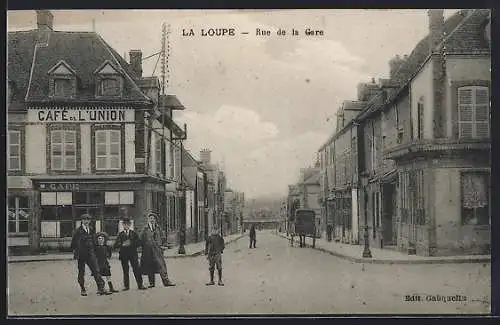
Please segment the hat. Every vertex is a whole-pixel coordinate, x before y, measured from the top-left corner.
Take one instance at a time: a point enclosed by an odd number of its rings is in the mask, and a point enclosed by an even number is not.
[[[129,224],[131,223],[131,219],[128,217],[124,217],[123,216],[122,221],[124,224]]]
[[[155,221],[158,221],[158,215],[156,213],[152,212],[151,212],[147,214],[147,218],[151,217],[152,216],[154,217]]]
[[[81,216],[82,221],[84,219],[92,219],[90,215],[86,213],[82,215]]]
[[[103,237],[104,237],[105,241],[109,240],[108,239],[108,237],[107,233],[104,232],[100,232],[96,234],[96,238]]]

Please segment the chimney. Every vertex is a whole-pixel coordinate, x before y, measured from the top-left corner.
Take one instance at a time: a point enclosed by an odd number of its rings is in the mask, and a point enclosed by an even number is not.
[[[445,31],[444,26],[445,26],[444,13],[444,9],[428,9],[429,23],[429,49],[430,53],[433,53],[438,45],[444,40],[444,35]]]
[[[38,10],[36,11],[37,15],[37,26],[38,30],[42,30],[46,31],[48,30],[52,31],[53,29],[53,15],[50,10]]]
[[[142,76],[142,51],[140,50],[130,50],[129,53],[130,66],[135,73],[140,79]]]
[[[211,151],[208,149],[204,149],[200,151],[200,161],[204,164],[210,164],[211,162]]]

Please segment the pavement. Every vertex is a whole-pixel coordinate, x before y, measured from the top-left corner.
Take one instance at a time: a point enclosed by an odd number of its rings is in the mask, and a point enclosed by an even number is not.
[[[257,247],[250,250],[248,238],[236,241],[227,247],[222,257],[225,286],[205,286],[209,276],[207,259],[203,256],[167,260],[169,276],[178,286],[172,287],[159,286],[143,291],[137,290],[131,274],[131,290],[107,296],[97,296],[95,283],[87,270],[86,283],[89,296],[81,298],[76,278],[77,267],[75,261],[44,261],[37,263],[13,263],[7,265],[8,287],[8,316],[38,316],[89,315],[95,316],[126,315],[202,316],[225,315],[237,316],[244,315],[252,316],[284,314],[323,315],[397,314],[401,315],[416,314],[489,314],[491,297],[491,273],[490,264],[485,263],[398,265],[361,264],[305,248],[291,247],[287,241],[268,231],[257,231]],[[115,288],[122,289],[122,271],[118,260],[114,259],[110,262]]]
[[[40,262],[45,261],[69,261],[73,260],[73,253],[51,253],[47,254],[34,255],[16,256],[8,256],[8,263]],[[205,246],[205,241],[196,243],[192,243],[185,245],[185,250],[186,254],[178,254],[178,246],[175,246],[169,249],[165,249],[164,254],[165,258],[181,258],[192,257],[197,256],[203,254]],[[228,244],[233,242],[243,237],[244,235],[240,233],[229,235],[224,237],[225,243]],[[118,259],[118,253],[116,250],[112,255],[111,259]]]
[[[362,254],[364,246],[360,245],[343,244],[333,241],[330,242],[324,239],[316,238],[315,249],[356,263],[391,264],[424,264],[465,263],[491,263],[491,255],[474,255],[452,256],[425,256],[409,255],[390,249],[370,248],[372,258],[363,258]],[[306,238],[306,247],[312,248],[313,238]],[[274,232],[284,238],[291,240],[291,237],[283,233],[278,233]],[[295,245],[299,245],[299,239],[297,235],[294,238]]]

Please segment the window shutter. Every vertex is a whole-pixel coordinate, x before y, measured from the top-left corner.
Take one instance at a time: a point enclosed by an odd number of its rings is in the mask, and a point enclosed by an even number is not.
[[[459,138],[473,138],[473,104],[472,89],[466,88],[468,89],[459,89],[458,99],[459,105]]]
[[[475,117],[474,115],[476,130],[476,137],[481,138],[487,138],[490,136],[489,123],[490,118],[489,105],[489,95],[487,87],[482,87],[480,88],[476,88],[475,97]]]

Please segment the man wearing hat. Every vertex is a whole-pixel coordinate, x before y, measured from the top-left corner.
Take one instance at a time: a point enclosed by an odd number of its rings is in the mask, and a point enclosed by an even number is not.
[[[125,216],[122,220],[124,230],[118,234],[114,247],[119,249],[119,257],[122,266],[123,274],[124,291],[130,290],[129,269],[129,262],[132,267],[132,270],[137,283],[138,288],[142,290],[146,289],[143,284],[142,274],[139,266],[137,248],[141,245],[139,235],[134,230],[130,229],[131,225],[131,221],[130,218]]]
[[[84,280],[85,272],[85,264],[89,267],[97,285],[99,295],[106,295],[110,293],[105,290],[105,283],[101,276],[95,251],[95,242],[96,244],[95,232],[91,229],[90,224],[91,215],[87,214],[83,214],[81,217],[81,224],[73,236],[71,245],[78,267],[78,275],[77,280],[80,286],[82,296],[87,296]]]

